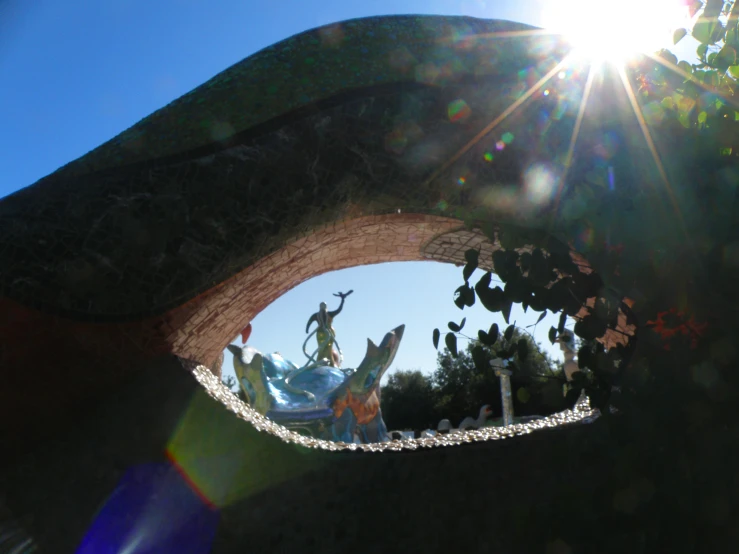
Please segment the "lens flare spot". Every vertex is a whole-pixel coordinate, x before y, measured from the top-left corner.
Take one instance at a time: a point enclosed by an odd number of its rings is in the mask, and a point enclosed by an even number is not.
[[[490,152],[486,152],[483,157],[484,157],[485,161],[490,162],[492,162],[494,158],[493,154]]]
[[[472,111],[471,109],[465,101],[461,99],[457,99],[449,103],[448,108],[448,117],[451,122],[460,122],[465,120],[471,115]]]
[[[501,140],[500,140],[495,143],[496,150],[501,151],[505,148],[506,144]]]
[[[563,35],[574,48],[570,55],[573,59],[583,59],[598,62],[608,61],[621,64],[636,54],[656,51],[673,43],[673,31],[682,27],[691,26],[687,8],[691,3],[703,7],[704,3],[681,0],[620,0],[615,10],[613,3],[602,0],[559,0],[544,3],[541,15],[543,26],[552,31]],[[607,22],[597,25],[593,22]],[[723,3],[719,2],[718,10]]]
[[[614,167],[609,165],[608,170],[608,187],[610,191],[616,190],[615,189],[615,174]]]
[[[619,140],[615,133],[607,131],[595,145],[594,152],[601,158],[608,160],[615,156],[619,148]]]
[[[550,169],[543,165],[534,165],[525,172],[523,178],[524,184],[524,188],[528,201],[535,205],[540,206],[547,203],[551,198],[556,187],[556,178],[554,174]]]
[[[318,30],[321,41],[324,46],[331,47],[339,47],[344,38],[344,33],[341,26],[338,24],[334,24],[322,28]]]
[[[544,93],[543,91],[544,96],[548,96],[550,93],[550,92],[547,88],[545,91],[544,89]]]
[[[514,135],[510,132],[507,132],[502,135],[501,139],[503,143],[507,145],[511,144],[514,139]]]
[[[231,124],[227,122],[221,122],[215,121],[210,126],[210,133],[213,140],[218,141],[224,141],[230,138],[234,134],[235,130]]]
[[[437,207],[440,210],[445,211],[448,207],[448,203],[444,200],[442,200],[438,202]]]
[[[408,143],[408,139],[402,131],[396,130],[387,134],[384,141],[385,148],[386,150],[395,154],[402,154]]]
[[[594,243],[595,235],[594,230],[589,226],[584,228],[578,237],[580,246],[580,248],[584,250],[588,250],[592,248]]]
[[[408,145],[414,141],[418,140],[423,134],[422,130],[414,121],[408,121],[400,124],[392,131],[385,136],[384,140],[384,144],[386,151],[399,155],[403,153]]]
[[[416,66],[415,71],[415,78],[417,82],[428,84],[434,84],[439,77],[441,73],[440,69],[434,63],[424,63]]]
[[[461,186],[463,186],[466,182],[466,178],[462,176],[460,176],[457,181],[457,184]]]
[[[561,79],[565,79],[566,77],[566,72],[562,71],[560,73],[559,71],[558,78]]]

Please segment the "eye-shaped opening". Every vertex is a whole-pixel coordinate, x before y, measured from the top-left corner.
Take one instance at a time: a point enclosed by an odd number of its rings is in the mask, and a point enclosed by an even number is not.
[[[618,350],[612,370],[623,369],[628,362],[628,344],[637,327],[622,307],[598,312],[610,317],[600,338],[578,342],[574,329],[595,312],[591,307],[613,299],[600,295],[574,306],[567,298],[559,310],[554,304],[557,289],[565,282],[569,292],[576,291],[574,282],[590,283],[596,276],[583,257],[571,251],[568,263],[535,245],[524,245],[513,251],[504,250],[496,233],[491,240],[480,230],[457,225],[445,232],[428,235],[403,253],[421,260],[446,261],[449,265],[415,264],[417,271],[408,271],[408,282],[402,281],[402,272],[389,270],[394,266],[411,268],[414,264],[388,264],[358,267],[311,280],[314,290],[320,279],[341,280],[360,291],[361,271],[370,269],[374,280],[385,285],[362,292],[370,297],[369,302],[356,295],[335,292],[335,306],[301,291],[300,285],[274,304],[284,303],[285,309],[270,317],[266,308],[264,321],[278,321],[271,331],[262,328],[261,316],[238,323],[248,323],[249,332],[227,348],[236,373],[235,384],[242,383],[241,399],[228,397],[227,404],[241,417],[288,440],[330,448],[386,450],[398,448],[392,437],[403,437],[403,447],[436,446],[496,438],[575,421],[588,421],[597,415],[584,396],[567,396],[576,372],[588,377],[592,370],[573,359],[586,343],[588,349]],[[397,389],[407,362],[391,367],[404,345],[412,341],[412,327],[425,327],[426,347],[436,355],[427,337],[433,315],[417,314],[387,289],[400,289],[403,296],[412,295],[413,284],[424,281],[423,265],[431,277],[435,268],[445,267],[460,274],[455,265],[469,264],[470,244],[476,244],[477,268],[461,271],[470,283],[475,273],[484,282],[497,263],[506,279],[511,282],[508,251],[514,255],[517,274],[524,280],[537,277],[530,265],[532,255],[558,265],[544,284],[533,288],[527,312],[519,304],[513,309],[510,330],[498,312],[499,341],[491,340],[491,329],[468,341],[468,369],[489,386],[477,405],[466,407],[464,413],[449,407],[430,416],[425,424],[410,424],[397,415],[400,408],[410,411],[426,409],[409,395],[405,407],[398,398],[413,388]],[[371,339],[356,349],[363,324],[377,317],[377,312],[399,320],[411,320],[414,325],[397,327],[376,344]],[[378,243],[388,243],[412,214],[389,214],[376,229]],[[551,375],[534,374],[531,386],[529,351],[532,358],[558,359],[547,367]],[[536,407],[545,388],[549,396],[559,389],[560,409]],[[296,316],[294,305],[316,305],[305,330]],[[430,393],[441,405],[442,387],[428,373],[418,382],[430,384]],[[482,314],[490,320],[490,300],[482,297],[486,289],[476,287]],[[351,237],[336,235],[322,239],[323,244],[336,240],[351,245]],[[276,347],[274,352],[259,352],[260,342]],[[531,307],[543,293],[550,303]],[[430,299],[415,298],[415,307],[429,303]],[[450,343],[441,344],[446,356],[450,356]],[[545,377],[552,381],[544,388],[540,383]],[[487,364],[487,378],[478,369]],[[339,258],[341,250],[327,247]],[[345,258],[341,262],[352,266],[354,260]],[[387,262],[397,255],[388,251]],[[457,324],[449,322],[451,335]],[[388,278],[378,278],[385,269]],[[551,330],[565,325],[553,335]],[[224,374],[232,374],[226,364]],[[479,355],[488,357],[480,364]],[[364,241],[370,235],[364,228]],[[239,386],[232,389],[239,396]],[[207,381],[201,371],[199,379]]]

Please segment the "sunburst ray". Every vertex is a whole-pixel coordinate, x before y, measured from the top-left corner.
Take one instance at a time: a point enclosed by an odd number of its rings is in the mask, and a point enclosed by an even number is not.
[[[482,139],[490,133],[504,120],[527,101],[549,81],[553,76],[561,71],[565,65],[565,60],[562,60],[554,66],[551,70],[532,86],[519,98],[515,101],[491,122],[454,154],[443,164],[423,183],[426,187],[447,170],[466,153]]]

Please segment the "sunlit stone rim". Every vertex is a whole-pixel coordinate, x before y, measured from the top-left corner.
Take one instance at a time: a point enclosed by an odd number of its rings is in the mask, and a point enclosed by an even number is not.
[[[287,442],[310,448],[315,448],[332,451],[358,451],[374,452],[412,450],[423,448],[454,446],[467,443],[501,439],[528,434],[537,430],[581,422],[599,415],[598,410],[591,408],[588,398],[583,396],[572,410],[565,410],[542,419],[522,424],[516,424],[506,427],[488,427],[483,429],[427,438],[415,438],[368,444],[350,444],[306,437],[288,429],[258,413],[242,401],[230,390],[207,367],[188,360],[181,359],[182,363],[195,377],[211,397],[220,402],[242,419],[251,424],[259,431],[265,431]]]

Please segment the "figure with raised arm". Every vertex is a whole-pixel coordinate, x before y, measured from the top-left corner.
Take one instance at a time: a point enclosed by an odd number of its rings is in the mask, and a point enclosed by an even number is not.
[[[324,361],[322,362],[333,367],[340,367],[341,363],[341,358],[340,351],[334,348],[336,344],[335,332],[332,325],[335,317],[342,311],[345,300],[354,290],[351,290],[346,293],[340,293],[333,294],[341,299],[339,307],[335,310],[328,312],[326,302],[321,302],[319,306],[319,311],[313,314],[309,319],[306,326],[306,333],[308,333],[311,325],[315,321],[318,325],[316,332],[316,337],[318,345],[318,351],[316,357],[317,362]]]

